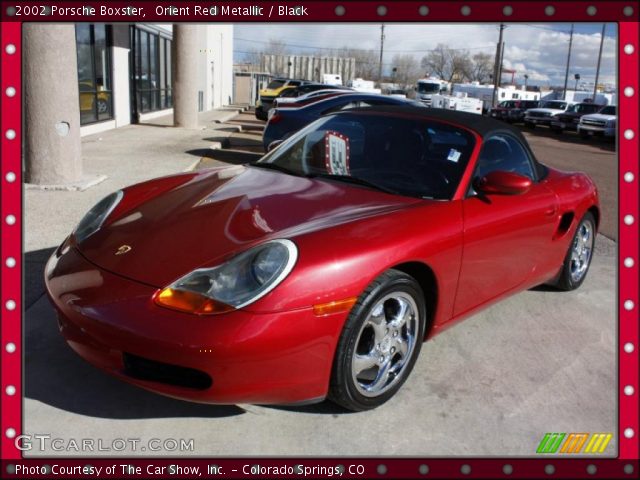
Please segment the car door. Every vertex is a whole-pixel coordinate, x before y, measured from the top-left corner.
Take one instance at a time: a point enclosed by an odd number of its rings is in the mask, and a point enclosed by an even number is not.
[[[528,176],[533,180],[532,186],[526,193],[514,195],[477,193],[471,188],[463,203],[464,225],[464,244],[460,278],[454,309],[455,316],[468,311],[526,282],[536,271],[537,259],[545,256],[545,250],[550,247],[557,220],[557,200],[555,194],[539,180],[529,151],[513,134],[500,132],[486,138],[474,172],[474,178],[481,178],[492,171],[506,171]]]

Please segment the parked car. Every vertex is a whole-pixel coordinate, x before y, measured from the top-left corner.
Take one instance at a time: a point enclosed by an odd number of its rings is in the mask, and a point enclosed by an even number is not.
[[[392,398],[409,376],[425,340],[504,297],[547,282],[567,291],[580,287],[588,272],[600,215],[596,186],[585,173],[559,171],[540,164],[518,129],[479,115],[409,106],[383,106],[330,113],[304,128],[256,163],[189,172],[136,184],[111,194],[94,206],[50,257],[45,269],[46,291],[59,315],[59,329],[71,348],[88,362],[123,380],[161,394],[196,402],[278,404],[316,402],[328,397],[349,410],[369,410]]]
[[[617,121],[617,108],[613,104],[605,107],[597,113],[582,116],[578,128],[578,132],[581,137],[586,138],[593,136],[603,136],[611,138],[615,138]]]
[[[513,123],[516,122],[522,122],[524,118],[525,112],[528,109],[538,108],[539,102],[536,100],[507,100],[501,102],[494,108],[490,109],[489,114],[492,118],[494,118]]]
[[[366,106],[381,105],[403,105],[409,103],[418,103],[414,101],[376,94],[358,93],[351,93],[332,97],[298,108],[279,108],[272,111],[263,133],[263,145],[267,151],[271,143],[285,138],[321,116],[331,112]]]
[[[277,97],[274,101],[273,108],[283,107],[290,108],[297,108],[316,101],[333,96],[345,94],[349,93],[353,93],[353,91],[345,89],[323,89],[321,90],[317,90],[298,96],[283,96]]]
[[[268,112],[272,107],[273,100],[280,95],[286,90],[295,88],[304,84],[312,83],[304,80],[300,80],[281,78],[276,78],[269,83],[266,88],[259,91],[259,98],[255,108],[255,117],[260,120],[267,120]]]
[[[550,126],[554,116],[564,113],[572,104],[571,102],[556,100],[549,101],[541,102],[540,107],[526,110],[524,118],[524,122],[525,126],[532,128],[538,125]]]
[[[559,133],[565,130],[569,130],[576,131],[581,117],[584,115],[598,112],[604,106],[586,102],[572,105],[564,112],[553,117],[550,125],[551,129]]]

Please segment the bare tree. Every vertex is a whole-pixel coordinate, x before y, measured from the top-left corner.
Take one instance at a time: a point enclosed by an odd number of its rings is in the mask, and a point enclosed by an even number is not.
[[[414,56],[409,54],[397,54],[393,57],[391,66],[395,69],[395,73],[393,75],[394,82],[405,88],[414,84],[421,75],[421,70],[419,65]]]
[[[376,51],[360,49],[345,46],[341,48],[330,50],[326,55],[344,58],[355,58],[355,72],[354,77],[368,79],[372,79],[376,78],[378,70],[378,55]]]
[[[488,82],[492,74],[494,60],[490,54],[484,53],[477,53],[471,57],[469,64],[470,69],[464,74],[469,81],[475,81],[482,83]]]
[[[466,77],[466,73],[471,69],[469,65],[471,61],[468,51],[453,49],[444,44],[438,44],[436,48],[423,57],[421,61],[421,65],[429,74],[433,74],[437,76],[441,79],[450,82],[456,80],[461,81]]]

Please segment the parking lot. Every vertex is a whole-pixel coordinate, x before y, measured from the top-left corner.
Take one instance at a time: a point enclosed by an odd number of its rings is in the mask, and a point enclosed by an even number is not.
[[[615,456],[617,433],[616,310],[617,168],[615,144],[597,139],[583,140],[570,133],[560,135],[538,128],[524,132],[538,159],[552,167],[589,172],[599,188],[602,204],[602,225],[589,275],[580,289],[569,293],[541,287],[518,294],[471,318],[425,344],[411,377],[393,399],[376,410],[360,413],[346,413],[328,402],[302,407],[242,405],[221,406],[193,404],[162,397],[122,383],[88,365],[67,347],[58,331],[54,312],[41,288],[42,269],[47,256],[62,239],[42,227],[56,202],[73,202],[74,209],[86,211],[95,201],[94,194],[61,197],[61,192],[26,192],[26,295],[30,300],[24,318],[25,372],[24,433],[50,435],[67,441],[98,437],[107,445],[120,438],[138,438],[143,446],[151,439],[193,439],[194,450],[170,454],[204,456],[494,456],[531,456],[546,432],[612,432],[614,436],[604,455]],[[203,168],[224,162],[240,164],[258,157],[262,149],[262,125],[249,110],[221,124],[209,124],[197,139],[203,144],[219,143],[220,149],[193,148],[175,169]],[[132,450],[129,445],[124,451],[28,451],[26,456],[167,455],[167,451]],[[131,125],[105,136],[106,142],[127,134],[132,147],[120,139],[120,148],[134,156],[147,135],[144,125]],[[158,136],[153,147],[160,152],[163,139]],[[95,134],[83,142],[99,142]],[[165,174],[151,169],[143,174]]]

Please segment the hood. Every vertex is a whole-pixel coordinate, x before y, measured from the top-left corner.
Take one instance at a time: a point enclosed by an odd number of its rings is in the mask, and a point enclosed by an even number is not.
[[[581,119],[588,120],[598,120],[607,121],[616,120],[618,116],[614,115],[611,115],[595,113],[596,114],[592,114],[584,115]]]
[[[565,112],[565,110],[549,108],[534,108],[532,109],[528,109],[527,112],[548,113],[553,114],[551,115]]]
[[[102,268],[137,281],[161,288],[196,268],[218,264],[256,244],[275,238],[288,238],[294,241],[296,236],[350,221],[397,210],[420,201],[412,198],[391,195],[369,189],[331,181],[304,178],[253,167],[236,166],[226,169],[203,172],[180,185],[151,198],[109,219],[103,227],[77,247],[85,257]],[[116,251],[125,244],[131,247],[127,253],[116,255]],[[125,190],[124,204],[129,192]]]

